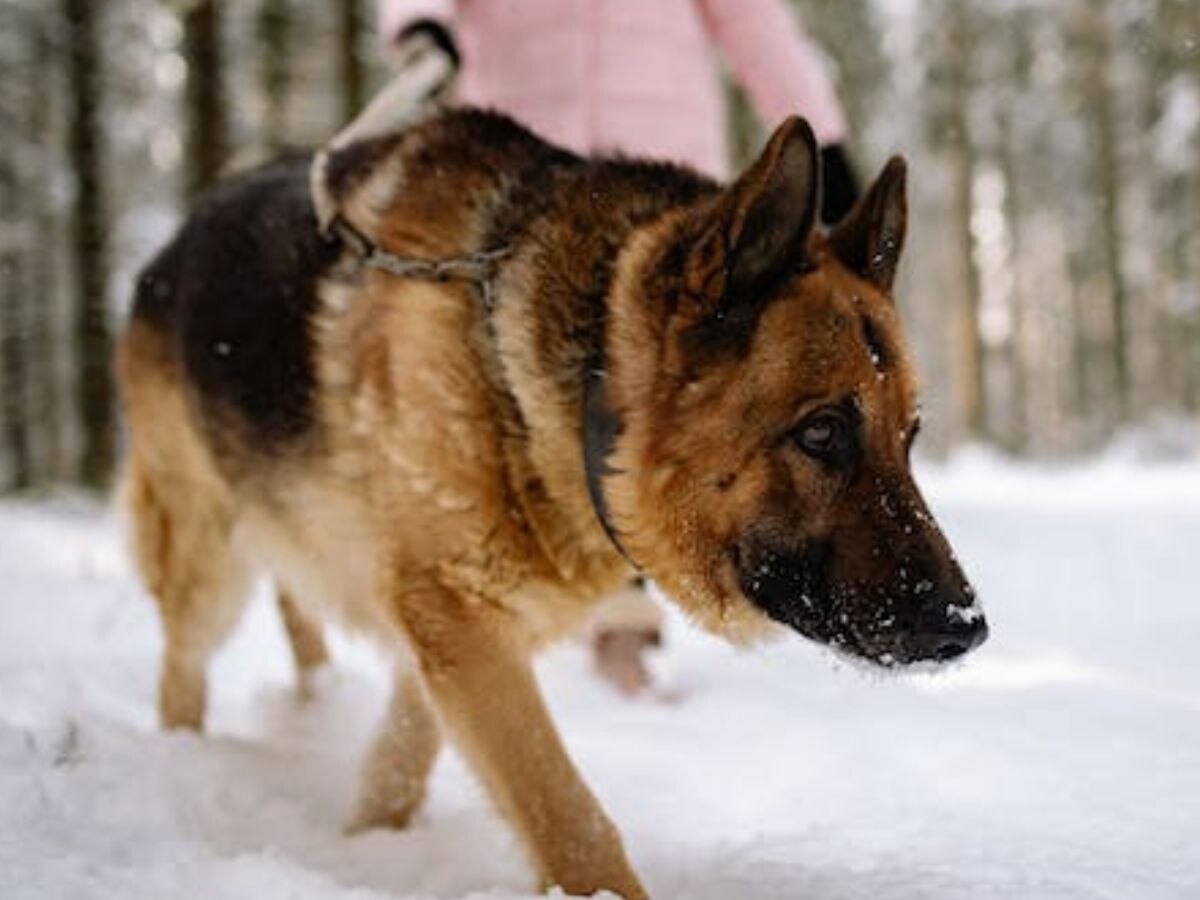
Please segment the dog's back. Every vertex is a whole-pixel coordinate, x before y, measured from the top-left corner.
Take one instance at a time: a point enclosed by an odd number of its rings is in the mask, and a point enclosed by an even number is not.
[[[152,338],[161,345],[151,365],[170,362],[176,369],[194,414],[193,422],[225,464],[236,470],[241,454],[275,454],[302,441],[315,424],[317,380],[314,341],[320,282],[343,253],[338,240],[321,234],[309,187],[311,155],[296,153],[223,181],[204,196],[176,235],[140,275],[124,345],[122,372],[132,363],[131,350]],[[359,182],[382,167],[392,190],[403,183],[392,217],[405,224],[406,233],[393,237],[417,255],[450,256],[468,252],[482,238],[477,223],[486,219],[488,231],[500,234],[516,229],[546,202],[546,184],[556,170],[581,160],[544,142],[507,117],[464,109],[418,125],[409,135],[396,135],[339,153],[329,177],[331,186],[344,193],[372,193]],[[402,178],[384,164],[386,156],[404,165]]]
[[[237,438],[246,446],[273,451],[303,435],[312,422],[314,382],[311,319],[317,304],[317,281],[338,256],[336,244],[319,236],[307,185],[308,157],[294,156],[263,166],[220,185],[204,198],[174,239],[149,266],[139,280],[130,328],[158,334],[177,366],[208,437],[221,443]]]

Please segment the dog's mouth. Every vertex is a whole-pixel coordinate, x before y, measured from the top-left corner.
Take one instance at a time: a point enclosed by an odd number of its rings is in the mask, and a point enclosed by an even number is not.
[[[814,544],[799,554],[780,555],[772,552],[749,554],[736,549],[730,553],[738,587],[745,598],[774,620],[810,639],[842,654],[889,670],[918,665],[939,665],[959,659],[982,644],[988,637],[988,625],[969,588],[961,595],[948,600],[945,591],[932,590],[926,596],[898,597],[889,592],[870,592],[852,584],[842,584],[828,577],[830,549],[827,544]]]

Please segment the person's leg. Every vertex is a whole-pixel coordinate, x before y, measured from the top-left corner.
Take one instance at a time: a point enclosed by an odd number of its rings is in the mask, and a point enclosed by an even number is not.
[[[623,694],[633,697],[651,687],[653,680],[645,659],[648,652],[662,644],[663,615],[659,606],[647,593],[643,580],[638,578],[623,589],[607,597],[598,605],[589,622],[589,631],[594,664],[602,677]]]

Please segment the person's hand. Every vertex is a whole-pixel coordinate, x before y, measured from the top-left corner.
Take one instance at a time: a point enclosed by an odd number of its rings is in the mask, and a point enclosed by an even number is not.
[[[398,78],[411,77],[430,81],[425,93],[428,99],[441,98],[451,86],[462,60],[452,34],[440,24],[431,20],[421,20],[406,27],[396,38],[389,56],[389,63]]]
[[[825,225],[834,225],[847,214],[857,201],[861,193],[858,178],[842,144],[830,144],[820,149],[823,187],[821,218]]]

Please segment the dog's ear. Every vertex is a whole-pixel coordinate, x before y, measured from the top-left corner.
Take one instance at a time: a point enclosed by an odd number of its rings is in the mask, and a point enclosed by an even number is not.
[[[837,258],[852,271],[890,294],[905,239],[907,216],[906,181],[906,165],[903,157],[893,156],[865,194],[828,236],[830,247]]]
[[[818,159],[816,142],[808,122],[791,116],[776,129],[758,159],[720,196],[706,234],[692,260],[695,267],[708,271],[694,273],[693,283],[701,282],[716,295],[708,298],[729,308],[745,300],[752,301],[784,273],[803,267],[808,239],[819,207]],[[718,271],[712,271],[713,262],[718,264]]]

